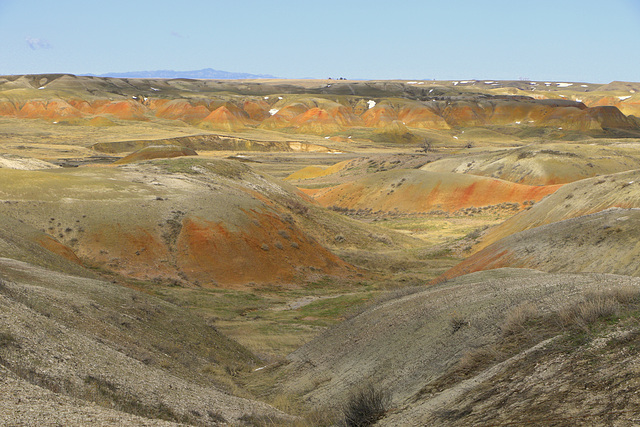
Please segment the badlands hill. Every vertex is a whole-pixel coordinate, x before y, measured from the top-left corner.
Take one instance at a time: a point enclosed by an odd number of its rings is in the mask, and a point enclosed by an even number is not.
[[[549,224],[510,235],[484,248],[439,277],[438,281],[478,271],[505,267],[528,268],[551,272],[589,272],[621,274],[631,276],[640,276],[640,268],[635,261],[640,255],[637,245],[640,214],[636,209],[613,208],[604,211]]]
[[[605,175],[640,168],[640,161],[637,150],[630,146],[606,146],[590,144],[545,143],[528,145],[521,147],[484,153],[468,154],[446,158],[425,165],[421,169],[426,171],[463,173],[491,177],[528,185],[542,185],[563,184],[600,175]]]
[[[346,210],[366,210],[374,212],[422,214],[442,212],[453,213],[469,208],[477,210],[492,210],[511,209],[513,204],[518,209],[539,200],[557,190],[558,186],[529,186],[496,179],[461,174],[432,172],[417,170],[396,170],[371,174],[360,179],[333,187],[306,191],[323,206]]]
[[[531,270],[504,269],[468,275],[407,295],[381,302],[342,323],[290,355],[285,365],[272,371],[273,375],[287,375],[281,387],[295,390],[315,405],[331,407],[344,400],[350,391],[369,381],[389,393],[392,408],[379,425],[465,425],[471,419],[481,424],[495,421],[497,416],[502,422],[557,417],[561,420],[578,410],[592,422],[606,419],[608,399],[605,391],[591,386],[573,390],[577,395],[571,399],[571,410],[562,400],[544,399],[544,394],[559,395],[546,382],[533,379],[520,369],[531,369],[537,359],[544,364],[534,371],[537,376],[551,367],[555,373],[564,365],[553,364],[550,359],[580,346],[565,347],[563,333],[568,333],[573,326],[557,329],[531,325],[529,335],[523,332],[526,324],[544,313],[554,322],[553,316],[569,313],[574,304],[580,305],[590,295],[605,295],[607,290],[620,289],[637,296],[640,284],[637,278],[597,274],[547,274]],[[508,385],[507,374],[520,384],[528,377],[534,382],[536,389],[518,390],[516,385]],[[524,399],[543,399],[545,409],[530,404],[525,411],[516,404],[529,401]],[[631,410],[637,398],[630,396],[624,404],[616,405],[616,410]],[[610,391],[617,397],[625,395],[624,387],[616,385]],[[573,361],[584,361],[583,348],[573,353]],[[507,395],[509,405],[498,409],[498,398]],[[621,368],[628,360],[622,355],[614,365]],[[535,358],[541,354],[550,354],[549,358]],[[551,384],[562,384],[560,377],[556,379]],[[603,399],[599,404],[591,405],[599,397]]]
[[[208,130],[239,131],[256,128],[302,134],[331,135],[355,129],[370,129],[366,134],[368,138],[384,138],[386,134],[397,135],[391,139],[415,142],[424,136],[424,131],[483,126],[508,126],[518,128],[524,133],[535,134],[537,129],[555,128],[565,132],[610,133],[639,136],[638,121],[632,116],[625,116],[618,107],[631,105],[636,95],[620,96],[611,104],[611,94],[601,94],[596,87],[583,88],[594,96],[590,105],[557,92],[552,85],[528,87],[539,90],[526,92],[520,87],[513,94],[505,95],[505,85],[463,85],[456,82],[355,82],[258,80],[245,82],[173,79],[161,80],[155,79],[80,77],[69,75],[0,76],[0,115],[6,117],[41,119],[62,123],[105,125],[114,120],[137,121],[176,120]]]
[[[553,195],[543,200],[528,210],[513,217],[496,227],[487,231],[475,249],[480,249],[514,233],[548,224],[599,212],[612,208],[638,208],[638,201],[637,180],[640,179],[640,173],[636,169],[625,172],[582,180],[564,186]]]
[[[108,168],[55,169],[39,171],[0,170],[0,179],[8,185],[0,190],[2,197],[10,202],[1,205],[3,211],[48,234],[51,240],[85,264],[137,279],[197,283],[201,286],[241,286],[247,283],[284,283],[318,275],[327,275],[345,278],[356,274],[357,269],[344,262],[324,246],[338,233],[347,234],[346,242],[374,246],[382,244],[369,236],[371,232],[360,224],[319,209],[297,190],[257,173],[238,161],[188,158]],[[389,236],[387,242],[407,238]]]
[[[481,81],[217,80],[85,77],[45,74],[0,77],[0,424],[270,425],[338,425],[350,393],[370,383],[391,396],[379,425],[480,425],[492,423],[566,423],[569,418],[588,424],[624,424],[637,407],[638,294],[636,189],[640,132],[637,83],[616,82],[604,85],[575,82]]]

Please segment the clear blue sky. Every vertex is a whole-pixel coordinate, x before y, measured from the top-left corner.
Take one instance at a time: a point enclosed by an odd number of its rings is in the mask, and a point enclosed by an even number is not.
[[[153,0],[56,0],[0,0],[0,74],[67,72],[77,74],[167,69],[180,70],[213,69],[287,77],[340,77],[370,79],[497,79],[567,80],[603,83],[615,80],[640,81],[640,0],[559,0],[549,1],[489,0],[397,1],[381,0],[248,1],[236,0]]]

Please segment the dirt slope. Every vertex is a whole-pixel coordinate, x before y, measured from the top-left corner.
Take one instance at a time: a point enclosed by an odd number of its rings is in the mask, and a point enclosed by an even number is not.
[[[342,401],[348,391],[371,380],[379,389],[390,391],[393,403],[392,407],[400,407],[403,402],[411,402],[425,385],[444,374],[468,352],[494,342],[501,334],[501,328],[509,311],[520,304],[531,303],[543,311],[554,310],[581,298],[584,292],[620,285],[640,287],[640,279],[621,276],[596,274],[549,274],[528,270],[503,269],[464,276],[441,285],[428,287],[419,292],[380,303],[327,331],[289,356],[287,365],[274,371],[274,375],[285,376],[281,388],[299,393],[312,404],[331,407]]]
[[[640,265],[636,262],[640,255],[639,234],[640,210],[632,209],[611,208],[601,212],[569,219],[526,230],[506,237],[484,248],[440,276],[436,281],[442,281],[472,272],[506,267],[529,268],[551,272],[591,272],[620,274],[632,276],[640,276]]]
[[[373,212],[410,213],[426,213],[435,211],[446,212],[454,212],[467,208],[500,208],[504,204],[515,204],[517,210],[526,202],[537,201],[557,190],[560,186],[528,186],[490,178],[452,173],[444,173],[415,170],[399,170],[370,174],[350,182],[333,187],[305,191],[323,206],[354,210],[369,210]]]
[[[640,171],[629,171],[616,174],[587,179],[565,185],[555,193],[535,205],[530,209],[514,216],[495,228],[488,230],[474,250],[479,250],[501,239],[514,233],[558,221],[598,212],[612,207],[629,208],[640,207]]]
[[[640,157],[635,149],[624,147],[578,144],[554,143],[546,143],[493,152],[473,154],[442,159],[425,165],[421,169],[427,171],[465,173],[496,178],[528,185],[542,185],[563,184],[599,175],[605,175],[640,168]]]
[[[0,190],[0,197],[11,202],[0,205],[0,211],[45,232],[65,245],[84,263],[136,279],[185,282],[211,287],[312,280],[320,274],[346,278],[358,272],[325,247],[338,233],[347,236],[342,244],[369,247],[402,244],[410,239],[347,219],[316,206],[293,187],[257,173],[244,164],[235,161],[189,158],[177,158],[117,167],[98,167],[36,171],[0,170],[0,181],[7,185]]]
[[[174,305],[115,284],[60,273],[2,257],[0,261],[0,273],[3,279],[0,288],[0,359],[3,380],[19,393],[4,403],[10,410],[0,412],[0,421],[12,420],[20,409],[13,405],[24,396],[28,407],[37,408],[58,402],[66,403],[63,408],[75,407],[79,418],[96,412],[100,419],[107,415],[106,411],[86,411],[87,402],[143,416],[152,415],[170,420],[206,425],[224,420],[235,423],[241,417],[252,412],[280,416],[278,412],[267,405],[226,394],[220,381],[224,378],[224,365],[238,366],[256,363],[256,359],[239,345],[225,338],[207,325],[203,320]],[[25,388],[25,381],[53,392],[42,395],[40,405],[33,405],[32,394],[39,393],[34,386]],[[52,416],[66,418],[63,412]],[[201,372],[208,366],[209,373]],[[64,396],[81,400],[74,401]],[[122,419],[133,418],[122,415]]]

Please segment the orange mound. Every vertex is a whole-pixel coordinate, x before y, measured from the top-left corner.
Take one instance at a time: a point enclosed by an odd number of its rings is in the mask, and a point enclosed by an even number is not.
[[[415,170],[395,170],[372,174],[351,182],[332,187],[321,189],[310,195],[323,206],[334,206],[346,209],[404,213],[426,213],[435,211],[454,212],[467,208],[479,208],[496,206],[506,203],[517,203],[521,209],[525,201],[538,200],[556,191],[560,186],[529,186],[491,178],[451,173],[440,173]]]
[[[68,101],[68,103],[75,108],[83,113],[91,115],[95,114],[95,108],[90,104],[86,101],[77,99],[72,99]]]
[[[325,110],[317,107],[313,107],[304,113],[297,116],[290,122],[299,132],[320,134],[340,131],[342,127],[336,117],[330,114]]]
[[[515,122],[528,123],[532,122],[535,123],[540,121],[554,109],[554,107],[550,105],[546,105],[528,102],[514,102],[504,101],[496,104],[491,112],[489,120],[491,124],[499,124],[503,125],[508,124],[514,124]]]
[[[250,120],[242,114],[239,113],[240,109],[235,115],[227,106],[221,106],[213,111],[202,120],[200,126],[208,128],[231,131],[232,130],[240,130],[245,128],[247,124],[249,124]]]
[[[427,107],[415,106],[407,107],[400,110],[398,114],[398,119],[408,126],[412,127],[430,129],[449,129],[450,127],[443,118]]]
[[[18,111],[15,106],[11,102],[7,101],[4,101],[0,102],[0,116],[7,116],[11,117],[16,116]]]
[[[447,123],[451,126],[462,126],[466,127],[473,126],[482,126],[486,124],[486,112],[478,103],[472,102],[456,102],[445,107],[442,114]]]
[[[109,114],[123,120],[148,120],[145,115],[147,108],[139,102],[129,100],[125,101],[118,101],[110,102],[97,108],[96,110],[96,114]]]
[[[195,150],[185,147],[173,145],[152,145],[154,146],[149,146],[130,154],[113,163],[116,164],[125,164],[160,158],[171,158],[185,156],[193,156],[197,155]]]
[[[389,124],[398,119],[398,114],[393,107],[387,104],[378,104],[372,108],[367,110],[361,117],[365,125],[369,127],[383,127]]]
[[[211,113],[205,106],[201,105],[195,106],[185,100],[178,99],[170,101],[158,106],[155,115],[162,118],[173,120],[195,121],[204,119],[206,117]]]
[[[298,228],[281,220],[278,216],[266,213],[246,212],[253,220],[247,227],[233,232],[223,224],[209,221],[196,217],[189,217],[184,220],[182,230],[177,241],[177,263],[181,271],[192,281],[196,280],[205,286],[234,285],[250,282],[287,282],[305,271],[318,271],[324,274],[338,274],[351,267],[301,232]]]
[[[292,103],[280,109],[273,108],[278,111],[264,120],[262,122],[259,127],[266,129],[279,129],[293,126],[291,122],[295,117],[304,113],[309,109],[307,106],[301,103]]]
[[[335,119],[336,122],[341,126],[347,127],[356,126],[362,126],[363,122],[361,118],[354,114],[352,110],[348,107],[341,105],[337,105],[327,109],[328,114]]]
[[[262,100],[255,101],[253,100],[246,100],[243,105],[243,109],[248,115],[250,119],[257,121],[261,121],[271,116],[269,112],[270,108],[269,104]]]
[[[76,109],[66,102],[62,100],[53,100],[48,102],[44,101],[27,101],[18,113],[18,117],[23,118],[43,119],[56,120],[82,117],[83,113]]]

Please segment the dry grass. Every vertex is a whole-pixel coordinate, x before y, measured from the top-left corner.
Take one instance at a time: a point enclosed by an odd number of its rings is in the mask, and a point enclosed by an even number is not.
[[[421,394],[440,391],[476,374],[494,364],[499,363],[540,342],[554,336],[563,335],[567,338],[560,347],[568,351],[576,346],[589,342],[599,329],[599,325],[618,321],[623,318],[636,314],[640,308],[640,290],[636,287],[619,287],[610,289],[586,293],[581,300],[551,312],[543,312],[534,304],[530,302],[516,306],[506,313],[499,327],[501,333],[494,343],[466,352],[450,370],[423,388]],[[449,323],[454,332],[464,326],[463,319],[453,314]]]
[[[522,332],[526,330],[527,321],[528,322],[536,318],[539,314],[538,307],[534,304],[529,302],[516,306],[507,313],[501,326],[501,331],[504,336],[514,335]]]

